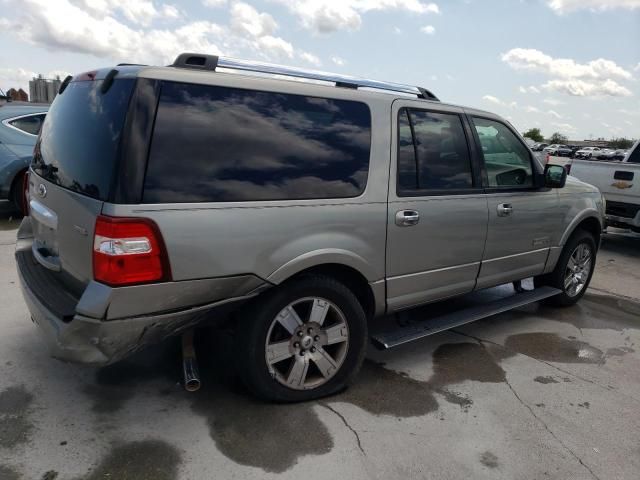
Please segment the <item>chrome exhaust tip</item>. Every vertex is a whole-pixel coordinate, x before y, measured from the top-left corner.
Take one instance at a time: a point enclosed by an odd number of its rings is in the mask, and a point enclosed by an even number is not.
[[[194,392],[200,389],[201,383],[193,340],[194,333],[192,329],[182,335],[183,374],[185,391]]]

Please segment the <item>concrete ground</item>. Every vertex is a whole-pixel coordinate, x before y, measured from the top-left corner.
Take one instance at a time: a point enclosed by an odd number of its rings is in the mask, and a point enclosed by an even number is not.
[[[210,368],[217,355],[200,348],[204,388],[195,394],[184,393],[179,384],[179,352],[174,342],[149,350],[130,360],[99,371],[50,360],[20,295],[13,257],[16,222],[0,221],[0,479],[118,479],[266,479],[271,478],[344,479],[639,479],[640,471],[640,235],[619,233],[606,234],[591,289],[578,306],[559,311],[535,304],[385,352],[371,351],[356,384],[343,394],[317,402],[289,406],[263,404],[249,397],[225,371],[233,368],[230,362],[216,370]]]

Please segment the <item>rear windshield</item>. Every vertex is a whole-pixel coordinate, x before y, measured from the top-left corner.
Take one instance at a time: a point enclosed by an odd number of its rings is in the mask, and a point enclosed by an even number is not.
[[[64,92],[56,97],[45,120],[35,152],[32,167],[35,172],[44,178],[65,188],[102,200],[107,200],[117,158],[120,139],[128,105],[135,79],[122,79],[114,81],[106,93],[99,92],[103,81],[83,81],[70,83]]]

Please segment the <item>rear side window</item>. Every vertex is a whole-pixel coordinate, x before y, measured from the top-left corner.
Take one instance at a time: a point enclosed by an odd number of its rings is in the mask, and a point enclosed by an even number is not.
[[[467,142],[462,121],[459,115],[404,108],[399,111],[398,124],[399,128],[398,163],[398,195],[416,195],[425,190],[453,190],[468,189],[473,187],[471,161]]]
[[[162,87],[145,181],[143,203],[214,202],[356,197],[365,190],[368,172],[371,137],[371,118],[369,109],[365,104],[357,102],[211,86],[165,82]]]
[[[10,125],[26,133],[33,135],[38,135],[42,126],[46,114],[38,114],[36,115],[31,115],[15,119],[9,122]]]
[[[640,143],[636,145],[634,150],[630,153],[627,162],[632,163],[640,163]]]

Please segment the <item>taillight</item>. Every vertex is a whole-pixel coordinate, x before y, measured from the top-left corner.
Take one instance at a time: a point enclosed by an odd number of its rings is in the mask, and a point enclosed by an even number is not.
[[[165,281],[171,280],[170,270],[165,246],[157,225],[150,219],[113,217],[101,215],[96,220],[93,251],[93,268],[95,280],[113,286],[118,286]]]

